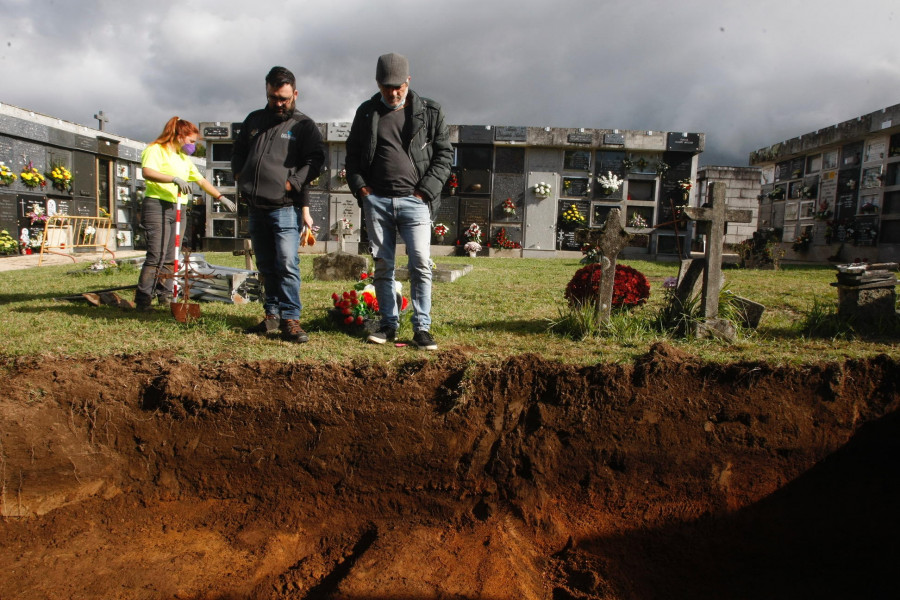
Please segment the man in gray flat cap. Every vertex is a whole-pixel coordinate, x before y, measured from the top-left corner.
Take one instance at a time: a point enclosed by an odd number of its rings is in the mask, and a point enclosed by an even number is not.
[[[395,292],[395,261],[398,232],[407,248],[412,308],[413,344],[420,349],[437,350],[437,345],[430,331],[432,279],[430,252],[432,221],[431,203],[438,198],[450,173],[453,151],[444,114],[439,104],[409,89],[410,74],[407,58],[394,52],[378,57],[376,69],[376,80],[380,91],[357,109],[346,144],[346,165],[348,185],[363,209],[375,264],[374,284],[381,317],[379,330],[368,336],[368,342],[379,344],[394,341],[399,324],[399,309]]]

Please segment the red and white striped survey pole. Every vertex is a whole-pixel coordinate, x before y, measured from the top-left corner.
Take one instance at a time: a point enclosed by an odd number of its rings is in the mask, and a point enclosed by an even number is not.
[[[179,192],[176,199],[175,228],[175,235],[174,237],[175,249],[173,269],[173,301],[178,299],[180,289],[178,277],[181,253],[180,251],[181,245],[181,218],[182,194]]]

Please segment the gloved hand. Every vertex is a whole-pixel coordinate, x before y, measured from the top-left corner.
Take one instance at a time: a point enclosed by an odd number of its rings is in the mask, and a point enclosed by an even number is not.
[[[189,195],[191,192],[191,188],[189,184],[182,179],[177,177],[173,177],[172,183],[177,186],[181,195]]]
[[[230,199],[226,196],[223,195],[218,198],[218,202],[220,202],[225,209],[229,212],[236,212],[237,208],[235,202]]]

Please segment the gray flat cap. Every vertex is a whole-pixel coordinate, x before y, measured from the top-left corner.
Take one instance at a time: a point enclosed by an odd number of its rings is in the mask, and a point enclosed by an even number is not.
[[[405,56],[394,53],[390,53],[379,56],[376,69],[376,80],[379,84],[387,86],[396,87],[400,86],[408,81],[409,75],[409,66],[408,61]]]

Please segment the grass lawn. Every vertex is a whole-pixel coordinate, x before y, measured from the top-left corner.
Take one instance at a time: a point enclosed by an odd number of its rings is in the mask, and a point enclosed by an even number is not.
[[[439,257],[440,264],[474,264],[474,271],[452,283],[434,283],[432,332],[442,349],[463,348],[476,360],[499,359],[528,352],[569,363],[626,362],[643,353],[656,341],[664,340],[688,352],[714,362],[765,360],[774,363],[808,363],[870,356],[882,353],[897,355],[897,337],[883,333],[878,337],[804,335],[801,325],[813,316],[836,310],[835,270],[829,266],[785,266],[779,271],[725,269],[726,289],[767,306],[759,329],[743,333],[735,344],[669,338],[648,328],[663,300],[662,279],[677,275],[677,264],[632,260],[619,260],[643,272],[652,283],[649,303],[630,312],[627,326],[600,337],[578,340],[548,330],[549,322],[559,319],[566,307],[562,291],[580,265],[576,259],[536,259]],[[6,357],[51,354],[78,357],[168,350],[187,359],[202,361],[258,360],[377,361],[388,363],[424,356],[411,348],[373,346],[334,327],[327,317],[332,293],[351,289],[353,282],[328,282],[312,280],[312,256],[301,256],[303,314],[301,322],[310,335],[310,343],[299,345],[243,334],[241,330],[263,317],[260,304],[202,303],[202,319],[185,325],[175,321],[168,310],[160,308],[147,314],[55,298],[136,283],[138,272],[133,266],[92,275],[85,264],[50,266],[0,273],[1,354]],[[227,253],[204,253],[209,264],[242,267],[244,259]],[[412,331],[407,318],[400,330],[401,340],[411,339]],[[132,290],[119,293],[131,300]]]

